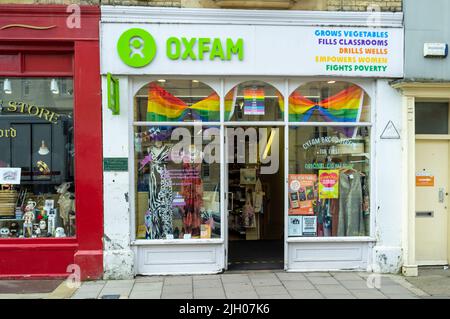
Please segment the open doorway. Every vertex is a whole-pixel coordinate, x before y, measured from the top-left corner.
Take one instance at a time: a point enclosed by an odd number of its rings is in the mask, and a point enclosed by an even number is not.
[[[284,265],[284,148],[284,131],[282,127],[248,127],[244,129],[230,128],[236,137],[236,143],[227,146],[228,154],[227,175],[228,243],[228,270],[283,269]],[[227,133],[230,138],[230,132]]]

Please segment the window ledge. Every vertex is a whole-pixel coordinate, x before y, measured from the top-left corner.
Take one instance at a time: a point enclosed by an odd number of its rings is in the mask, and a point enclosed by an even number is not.
[[[223,244],[225,240],[221,239],[188,239],[166,240],[153,240],[137,239],[139,240],[132,241],[131,245],[138,246],[143,246],[166,245],[189,245],[210,244]]]
[[[376,239],[372,237],[292,237],[287,239],[288,244],[289,243],[332,243],[337,242],[335,243],[350,242],[372,243],[376,242]]]

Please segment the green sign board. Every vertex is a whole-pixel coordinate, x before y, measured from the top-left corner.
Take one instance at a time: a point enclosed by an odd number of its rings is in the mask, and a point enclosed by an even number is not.
[[[110,172],[117,171],[121,172],[128,171],[128,158],[104,158],[103,163],[104,171]]]
[[[108,104],[108,108],[112,111],[113,115],[118,115],[120,114],[120,110],[119,89],[119,80],[115,78],[109,73],[107,75],[107,90]]]

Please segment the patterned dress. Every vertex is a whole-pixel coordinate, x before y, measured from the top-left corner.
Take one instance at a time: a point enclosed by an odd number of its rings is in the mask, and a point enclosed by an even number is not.
[[[146,236],[147,239],[164,239],[168,235],[173,234],[173,229],[172,220],[173,216],[172,207],[173,199],[172,182],[167,169],[166,165],[170,152],[170,147],[165,145],[160,148],[152,147],[150,151],[151,155],[149,185],[149,209],[146,213],[145,218],[145,223],[147,231]]]

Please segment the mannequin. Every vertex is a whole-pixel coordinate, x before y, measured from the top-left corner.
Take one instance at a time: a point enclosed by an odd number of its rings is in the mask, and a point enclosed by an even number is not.
[[[166,144],[165,146],[160,140],[156,140],[153,146],[147,149],[151,159],[150,164],[149,191],[149,209],[146,213],[145,218],[146,231],[146,239],[163,239],[173,234],[173,227],[172,222],[173,214],[172,209],[173,195],[171,178],[167,169],[166,165],[170,152],[170,146]]]

